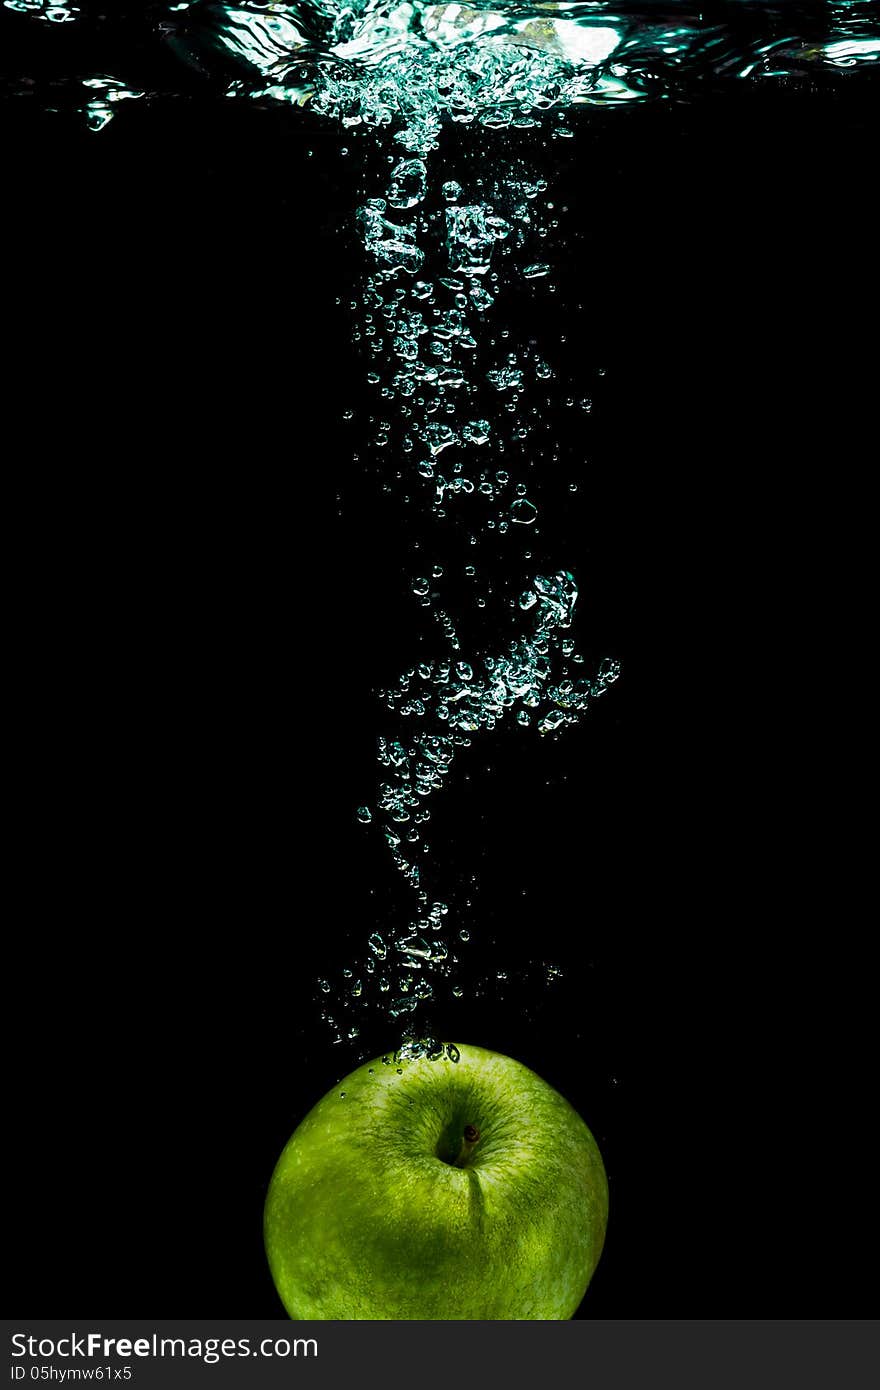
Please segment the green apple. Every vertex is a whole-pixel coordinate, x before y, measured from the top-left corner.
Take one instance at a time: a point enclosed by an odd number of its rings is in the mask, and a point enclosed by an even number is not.
[[[597,1143],[577,1113],[552,1087],[516,1060],[476,1047],[452,1046],[439,1057],[366,1063],[344,1079],[313,1108],[287,1143],[271,1179],[264,1217],[265,1245],[274,1282],[290,1316],[295,1319],[546,1320],[571,1318],[583,1297],[602,1250],[608,1210],[607,1180]]]

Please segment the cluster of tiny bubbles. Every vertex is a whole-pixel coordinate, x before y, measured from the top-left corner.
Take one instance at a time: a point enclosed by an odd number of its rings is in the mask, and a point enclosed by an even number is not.
[[[377,740],[378,787],[372,804],[358,806],[355,819],[382,840],[415,900],[403,921],[377,924],[361,957],[345,969],[325,1018],[338,1044],[359,1036],[361,1012],[376,1002],[404,1036],[396,1058],[449,1055],[423,1026],[440,990],[463,997],[447,902],[431,893],[424,882],[431,848],[425,839],[434,795],[448,785],[458,753],[508,719],[546,736],[576,722],[620,674],[617,660],[605,659],[590,676],[568,636],[579,591],[571,572],[534,573],[523,539],[505,567],[519,576],[507,603],[519,617],[520,633],[498,648],[465,653],[459,633],[464,613],[450,611],[442,536],[451,528],[466,531],[470,545],[540,534],[540,482],[529,474],[541,452],[530,445],[540,412],[523,408],[527,392],[544,389],[554,372],[534,342],[516,343],[496,311],[507,285],[516,280],[551,288],[552,203],[542,204],[548,182],[522,160],[472,176],[437,177],[432,173],[442,118],[489,127],[537,128],[557,102],[564,103],[563,80],[575,81],[552,52],[509,45],[487,49],[404,47],[370,67],[326,65],[312,101],[313,109],[350,127],[389,128],[390,146],[383,184],[363,200],[355,219],[368,264],[353,330],[379,403],[367,422],[370,448],[387,459],[385,491],[405,491],[430,524],[424,545],[439,557],[409,576],[411,598],[429,617],[429,653],[378,694],[390,726]],[[502,579],[480,584],[474,564],[464,574],[474,582],[467,602],[479,612],[505,591]],[[497,961],[483,987],[498,996],[509,974]],[[458,924],[455,948],[471,939],[468,927]]]
[[[570,626],[578,591],[570,573],[562,572],[552,576],[537,576],[520,597],[520,608],[532,618],[532,630],[497,655],[487,655],[472,663],[443,658],[409,667],[394,687],[381,693],[385,706],[399,720],[400,734],[378,738],[378,759],[382,774],[374,810],[359,807],[358,821],[380,830],[394,864],[416,893],[416,912],[408,921],[369,934],[366,957],[356,968],[344,967],[336,1012],[350,1014],[353,1003],[367,1003],[371,990],[386,998],[386,1011],[392,1020],[405,1020],[434,998],[438,985],[450,983],[453,999],[463,996],[454,968],[459,964],[446,931],[447,903],[431,899],[420,883],[428,848],[423,835],[431,817],[430,798],[446,785],[459,749],[471,747],[475,736],[492,730],[512,714],[521,727],[533,726],[540,735],[556,733],[579,719],[619,676],[619,662],[605,658],[591,676],[572,675],[568,663],[583,662],[566,632]],[[336,1014],[327,1017],[339,1041],[357,1036],[356,1024],[341,1028]],[[465,945],[472,935],[466,926],[457,928],[457,941]],[[545,978],[548,984],[562,972],[548,964]],[[508,975],[500,968],[493,975],[500,986]]]
[[[413,1037],[403,1041],[394,1051],[383,1054],[380,1059],[381,1067],[394,1069],[397,1075],[403,1075],[403,1064],[422,1059],[432,1062],[445,1062],[456,1064],[460,1061],[460,1050],[456,1044],[443,1041],[432,1036]],[[376,1075],[376,1068],[368,1067],[368,1075]],[[339,1099],[345,1099],[346,1091],[339,1091]]]

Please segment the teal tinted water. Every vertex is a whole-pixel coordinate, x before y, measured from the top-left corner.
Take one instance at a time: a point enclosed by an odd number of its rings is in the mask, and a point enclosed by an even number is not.
[[[2,9],[26,22],[82,32],[106,61],[108,46],[117,71],[92,70],[79,53],[65,83],[52,77],[47,101],[81,110],[95,130],[113,115],[117,101],[134,98],[156,99],[176,94],[174,74],[156,69],[146,82],[133,78],[140,65],[126,49],[126,29],[140,43],[145,28],[231,98],[309,105],[350,125],[380,126],[420,114],[432,129],[439,119],[515,126],[539,112],[582,104],[606,105],[663,99],[688,99],[708,84],[742,79],[811,81],[875,64],[880,58],[880,6],[876,0],[812,0],[808,3],[764,3],[760,0],[716,0],[700,5],[684,0],[615,4],[602,0],[545,0],[529,4],[484,0],[465,6],[418,0],[357,0],[350,4],[313,0],[287,4],[246,0],[236,5],[199,0],[108,7],[89,0],[2,0]],[[40,81],[14,73],[0,80],[1,93],[32,91]]]
[[[361,949],[317,992],[334,1041],[357,1040],[365,1011],[378,1009],[412,1046],[431,1031],[431,1005],[463,988],[460,958],[473,929],[449,904],[453,865],[436,862],[429,836],[436,801],[474,749],[501,727],[520,729],[524,738],[559,738],[611,689],[621,673],[621,652],[590,654],[589,622],[572,562],[556,541],[560,486],[576,492],[588,463],[589,415],[604,372],[601,359],[579,362],[573,378],[561,376],[556,353],[509,314],[511,296],[553,297],[557,217],[552,188],[552,142],[577,140],[592,107],[696,99],[718,83],[835,81],[880,59],[880,7],[874,3],[769,5],[737,0],[698,7],[687,4],[215,4],[194,2],[154,7],[155,23],[174,55],[197,68],[225,100],[291,105],[297,123],[331,123],[361,172],[362,187],[350,210],[364,256],[364,276],[351,312],[373,404],[357,416],[340,382],[341,407],[357,431],[356,464],[375,468],[379,487],[403,499],[417,519],[407,576],[421,659],[402,664],[379,693],[376,778],[351,811],[406,883],[411,906],[394,921],[364,919]],[[47,99],[76,113],[98,134],[129,100],[162,100],[169,88],[125,80],[123,51],[118,75],[81,70]],[[74,26],[100,24],[89,7],[4,0],[23,22]],[[551,422],[561,409],[583,417],[585,449],[575,464],[558,447]],[[467,149],[439,151],[444,129],[474,128]],[[517,155],[499,160],[492,136],[501,129],[518,139]]]
[[[701,5],[683,2],[616,4],[592,0],[524,4],[482,0],[470,5],[434,3],[427,0],[386,0],[382,3],[315,4],[176,5],[175,12],[198,11],[205,38],[254,69],[266,83],[243,77],[243,88],[296,102],[313,100],[375,125],[422,104],[461,119],[506,120],[506,105],[624,101],[666,94],[675,96],[696,79],[708,77],[754,78],[801,74],[877,61],[880,49],[877,5],[868,0],[821,4],[769,4],[754,0],[719,0]]]

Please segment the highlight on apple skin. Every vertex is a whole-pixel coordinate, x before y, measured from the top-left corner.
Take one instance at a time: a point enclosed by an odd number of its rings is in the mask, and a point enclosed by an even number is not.
[[[602,1251],[607,1221],[608,1189],[602,1158],[590,1130],[568,1102],[536,1074],[513,1059],[479,1047],[446,1047],[441,1058],[381,1059],[361,1065],[328,1093],[303,1120],[283,1150],[271,1180],[264,1212],[265,1247],[276,1288],[290,1317],[297,1320],[560,1320],[570,1318],[582,1300]]]

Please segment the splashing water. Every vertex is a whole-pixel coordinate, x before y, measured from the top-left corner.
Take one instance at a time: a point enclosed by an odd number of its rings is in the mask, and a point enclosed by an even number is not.
[[[853,72],[880,63],[880,0],[713,0],[697,6],[690,0],[536,0],[476,0],[468,5],[412,0],[304,0],[289,4],[257,0],[225,5],[214,0],[157,0],[134,8],[93,0],[0,0],[0,10],[24,20],[88,31],[142,29],[191,66],[225,98],[310,105],[347,125],[385,126],[402,120],[436,133],[441,120],[526,129],[543,113],[582,104],[608,105],[690,97],[699,86],[736,79],[808,80]],[[173,88],[159,80],[149,89],[104,72],[72,75],[67,85],[50,78],[52,108],[80,110],[93,130],[102,129],[81,89],[96,79],[106,84],[105,105],[135,94],[153,100],[177,94]],[[40,84],[32,76],[0,78],[0,96],[33,94]]]
[[[357,0],[353,3],[199,5],[195,2],[173,10],[199,10],[215,45],[256,69],[265,82],[241,81],[235,90],[300,103],[308,101],[352,124],[384,125],[398,116],[420,114],[431,127],[445,114],[457,121],[479,120],[486,125],[518,123],[517,105],[524,105],[526,118],[535,110],[574,103],[604,104],[678,94],[687,78],[789,76],[874,62],[880,57],[880,18],[875,0],[841,0],[837,3],[768,3],[764,0],[716,0],[697,6],[685,0],[615,4],[594,0],[524,4],[491,0],[466,5],[417,0]]]
[[[366,833],[380,837],[412,894],[412,911],[400,922],[369,924],[360,958],[343,967],[341,986],[318,982],[336,1041],[358,1037],[358,1012],[379,1004],[403,1031],[403,1050],[434,1052],[428,1012],[442,985],[459,994],[452,944],[469,937],[441,896],[428,888],[430,802],[449,781],[459,754],[506,722],[540,737],[556,736],[581,718],[619,676],[618,659],[608,656],[590,665],[570,637],[579,592],[576,580],[550,542],[542,479],[561,461],[529,392],[548,390],[558,373],[532,340],[519,342],[503,320],[505,294],[515,286],[553,294],[554,210],[546,180],[531,166],[530,130],[560,140],[576,135],[573,107],[640,102],[690,95],[700,83],[842,74],[880,61],[880,6],[872,0],[782,5],[723,0],[698,7],[685,3],[432,3],[427,0],[367,0],[224,5],[194,0],[155,7],[163,36],[176,52],[210,74],[214,57],[238,66],[222,75],[223,97],[300,105],[363,142],[363,165],[383,154],[387,169],[354,213],[367,267],[354,330],[377,402],[366,432],[386,491],[396,490],[419,516],[419,567],[408,576],[413,601],[426,620],[421,638],[430,651],[379,695],[388,723],[378,739],[377,788],[355,813]],[[499,130],[523,132],[517,161],[484,157],[456,168],[440,151],[443,126],[477,126],[485,143]],[[103,74],[79,78],[73,105],[98,132],[124,99],[159,96]],[[57,24],[90,21],[87,6],[4,0],[4,9]],[[576,401],[588,416],[591,398]]]

